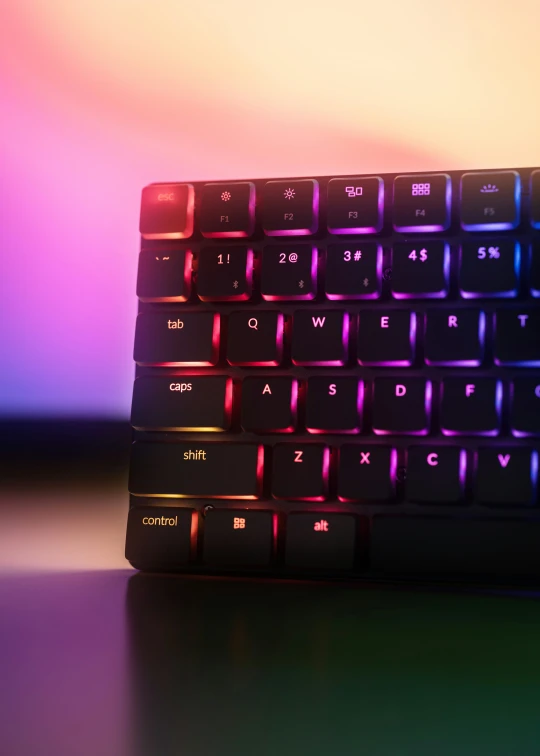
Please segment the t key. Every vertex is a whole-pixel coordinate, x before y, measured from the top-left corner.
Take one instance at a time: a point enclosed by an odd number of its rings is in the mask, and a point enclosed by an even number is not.
[[[340,366],[346,364],[348,357],[349,327],[349,315],[341,311],[321,311],[305,310],[295,312],[293,318],[293,326],[291,354],[293,363],[299,365]]]
[[[274,498],[279,499],[314,501],[323,501],[327,494],[330,456],[330,451],[328,447],[322,444],[296,444],[284,443],[275,445],[273,452],[272,487],[272,494]]]
[[[474,241],[467,241],[462,244],[459,280],[460,291],[463,297],[467,299],[485,297],[508,298],[515,297],[518,291],[520,264],[520,244],[509,239],[482,242]]]
[[[286,251],[283,251],[283,246],[273,246],[265,247],[262,254],[261,279],[261,293],[263,298],[268,301],[283,300],[312,300],[316,294],[317,266],[317,249],[307,244],[288,247]]]
[[[534,309],[528,308],[497,310],[495,314],[495,333],[494,356],[497,365],[513,365],[525,367],[540,367],[540,308]]]
[[[282,361],[283,345],[284,317],[282,313],[271,311],[258,311],[256,312],[234,312],[229,316],[228,329],[227,360],[231,365],[250,366],[278,366]]]
[[[361,365],[374,365],[402,367],[411,365],[414,361],[416,337],[416,314],[407,310],[373,310],[360,311],[358,329],[358,349],[357,353],[358,361]]]
[[[470,435],[493,436],[498,435],[500,427],[503,392],[503,386],[501,381],[490,378],[475,378],[451,378],[443,380],[441,410],[441,424],[443,434],[448,436],[459,435]]]
[[[245,247],[240,246],[236,247],[203,247],[199,253],[198,264],[197,289],[199,298],[203,301],[243,301],[250,298],[252,289],[253,261],[253,251]]]
[[[431,382],[420,378],[377,378],[374,382],[373,423],[373,432],[379,435],[400,434],[425,435],[429,430],[431,414],[432,386]]]

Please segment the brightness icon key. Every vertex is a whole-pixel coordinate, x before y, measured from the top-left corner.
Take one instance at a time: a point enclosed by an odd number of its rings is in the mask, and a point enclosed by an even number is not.
[[[204,185],[202,189],[200,220],[200,227],[202,235],[207,238],[244,238],[253,235],[255,223],[255,185],[251,182],[231,182],[229,183],[209,183]]]
[[[521,182],[519,174],[515,171],[492,172],[464,173],[461,179],[461,225],[464,230],[471,231],[480,231],[484,230],[497,231],[514,229],[519,225],[520,217]]]
[[[317,181],[312,179],[302,179],[300,180],[290,180],[268,181],[264,186],[262,192],[262,224],[265,234],[269,236],[300,236],[314,234],[318,228],[319,196],[319,185]]]

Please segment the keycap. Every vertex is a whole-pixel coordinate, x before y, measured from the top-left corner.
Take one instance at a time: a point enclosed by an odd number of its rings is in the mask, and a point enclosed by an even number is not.
[[[318,512],[314,513],[293,513],[287,516],[285,555],[285,563],[287,567],[303,569],[340,570],[349,570],[353,568],[355,557],[356,527],[356,519],[353,515]]]
[[[495,505],[511,507],[537,505],[538,452],[526,448],[506,447],[494,448],[480,448],[477,455],[476,492],[479,503],[490,505]]]
[[[409,366],[414,362],[416,338],[416,314],[407,310],[390,310],[375,309],[360,311],[358,321],[357,357],[360,365],[375,365],[400,367]]]
[[[227,361],[232,365],[251,366],[276,366],[281,363],[283,352],[284,317],[281,312],[260,310],[247,312],[234,312],[228,317]]]
[[[363,382],[354,377],[318,377],[309,377],[307,390],[306,411],[306,429],[313,434],[328,432],[341,433],[354,433],[359,432],[361,425],[363,394]]]
[[[425,329],[424,346],[425,362],[429,365],[471,367],[478,366],[482,363],[484,355],[485,327],[486,319],[485,314],[482,310],[457,308],[453,310],[447,309],[427,310],[425,317]]]
[[[174,567],[178,565],[184,565],[190,560],[191,552],[192,538],[196,533],[197,515],[194,509],[159,506],[136,506],[129,509],[127,528],[125,553],[126,559],[139,569]]]
[[[477,242],[478,241],[467,241],[462,244],[460,261],[459,284],[461,295],[466,299],[485,297],[511,298],[517,295],[519,280],[520,262],[521,256],[519,243],[508,239]]]
[[[531,244],[530,255],[530,290],[533,297],[540,297],[540,241],[536,241]]]
[[[499,576],[504,579],[516,577],[531,577],[540,575],[540,521],[530,521],[462,519],[452,519],[444,517],[375,516],[373,520],[370,555],[373,572],[388,576],[425,575],[430,577],[459,575],[464,577],[477,576]]]
[[[531,212],[531,225],[535,228],[540,228],[540,169],[532,172],[530,180],[530,186],[531,198],[530,202]]]
[[[342,311],[324,310],[312,310],[296,311],[293,316],[291,355],[293,363],[299,365],[340,366],[346,364],[348,357],[349,331],[349,314]]]
[[[407,242],[395,243],[392,252],[392,270],[391,287],[393,297],[397,299],[424,298],[438,299],[446,297],[448,293],[450,262],[450,250],[449,245],[441,241],[432,241],[421,244]]]
[[[190,250],[181,250],[177,249],[164,252],[149,250],[140,251],[137,282],[137,295],[142,302],[178,302],[186,300],[190,297],[192,268],[192,254]]]
[[[346,179],[338,178],[331,179],[328,183],[327,194],[328,201],[327,212],[327,223],[329,232],[335,234],[355,234],[376,233],[381,230],[383,224],[384,190],[383,180],[378,177],[351,177]]]
[[[540,436],[540,375],[535,378],[517,378],[513,381],[512,390],[511,413],[511,426],[514,436],[518,437],[529,436]]]
[[[254,230],[255,220],[255,185],[251,182],[231,182],[229,183],[208,183],[203,186],[202,193],[199,225],[202,235],[208,238],[245,237],[251,236]]]
[[[251,249],[241,246],[234,247],[204,247],[200,250],[198,260],[197,291],[199,298],[203,301],[243,301],[251,298],[252,288],[253,264],[253,253]]]
[[[298,381],[292,377],[250,377],[244,378],[242,384],[241,424],[244,431],[250,432],[293,432],[296,427],[297,413]]]
[[[431,414],[432,388],[431,382],[422,378],[410,378],[376,378],[374,382],[373,411],[373,432],[378,435],[397,434],[426,435],[429,430]]]
[[[457,504],[463,500],[467,461],[466,451],[457,447],[445,446],[413,446],[408,449],[407,456],[406,481],[406,498],[411,501],[424,504]]]
[[[316,293],[317,267],[317,248],[307,245],[293,245],[284,250],[282,246],[268,246],[263,249],[261,272],[261,293],[263,298],[269,301],[284,300],[309,300],[314,298]]]
[[[262,191],[262,224],[265,234],[269,236],[280,236],[287,235],[296,236],[313,234],[318,230],[319,186],[317,181],[310,179],[300,179],[302,180],[270,181],[265,184]]]
[[[173,184],[153,184],[144,188],[142,192],[140,223],[140,233],[144,239],[180,239],[189,238],[193,232],[194,194],[194,188],[192,184]]]
[[[141,313],[137,316],[135,339],[134,360],[140,365],[177,366],[197,366],[216,365],[218,358],[220,326],[220,314],[208,312],[169,312],[153,311]]]
[[[226,431],[230,425],[233,397],[233,380],[227,376],[173,375],[145,375],[137,377],[134,383],[131,423],[134,428],[144,430],[189,431]]]
[[[495,323],[494,360],[497,365],[514,365],[524,367],[540,367],[540,308],[535,309],[524,306],[524,308],[498,309],[495,313]]]
[[[446,230],[450,224],[451,198],[451,183],[450,176],[446,174],[428,174],[424,175],[404,175],[394,178],[393,217],[393,223],[395,230],[402,232],[434,232]]]
[[[504,230],[516,228],[519,224],[520,218],[520,178],[518,173],[514,171],[503,171],[501,172],[476,172],[463,174],[461,180],[461,225],[463,229],[470,231],[493,230]]]
[[[396,478],[398,457],[396,450],[386,446],[376,445],[343,444],[339,452],[338,481],[337,493],[340,501],[352,501],[365,503],[374,502],[390,502],[394,500],[396,495]]]
[[[211,509],[206,514],[204,522],[204,542],[203,561],[210,565],[263,567],[269,565],[272,559],[273,545],[273,513],[268,511]]]
[[[373,242],[360,243],[335,244],[329,245],[327,249],[326,260],[325,289],[327,298],[331,300],[360,299],[371,299],[378,298],[381,292],[383,253],[381,246]]]
[[[277,499],[313,501],[322,501],[327,497],[330,456],[330,449],[323,444],[282,443],[276,445],[273,450],[272,483],[272,496]]]
[[[494,378],[471,378],[445,378],[442,385],[441,416],[441,427],[443,434],[448,436],[459,435],[469,435],[492,436],[498,435],[500,429],[503,394],[503,385],[501,381]]]
[[[241,499],[256,499],[260,496],[264,456],[263,446],[255,444],[230,443],[207,443],[193,440],[189,442],[173,443],[157,443],[137,442],[132,446],[129,489],[133,495],[156,497],[232,498]]]

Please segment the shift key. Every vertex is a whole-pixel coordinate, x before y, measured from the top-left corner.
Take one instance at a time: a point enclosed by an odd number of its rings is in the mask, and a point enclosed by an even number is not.
[[[134,355],[135,362],[140,365],[169,366],[210,366],[217,364],[219,352],[220,315],[212,312],[192,312],[188,313],[168,312],[144,312],[137,315]]]
[[[178,443],[159,443],[137,442],[132,445],[129,485],[130,492],[134,495],[153,497],[171,497],[256,499],[260,497],[263,469],[264,447],[258,444],[204,443],[193,441]]]

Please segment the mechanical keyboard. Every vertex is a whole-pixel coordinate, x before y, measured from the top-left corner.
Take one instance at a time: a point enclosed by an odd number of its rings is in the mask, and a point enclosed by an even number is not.
[[[126,558],[140,570],[296,577],[524,582],[540,580],[540,518],[538,472],[540,446],[540,169],[528,169],[152,184],[142,190],[137,294],[139,300],[134,353],[136,365],[131,421],[134,431],[130,470]]]

